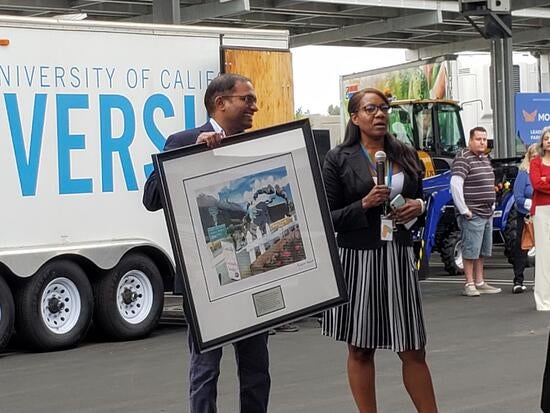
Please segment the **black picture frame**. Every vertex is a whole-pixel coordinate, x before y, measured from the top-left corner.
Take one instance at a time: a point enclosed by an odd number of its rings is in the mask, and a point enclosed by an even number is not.
[[[184,309],[195,346],[201,352],[266,331],[276,326],[314,314],[347,301],[347,294],[313,136],[308,120],[304,119],[225,138],[219,147],[211,149],[202,144],[185,147],[153,155],[153,161],[159,177],[166,222],[178,272],[183,281]]]

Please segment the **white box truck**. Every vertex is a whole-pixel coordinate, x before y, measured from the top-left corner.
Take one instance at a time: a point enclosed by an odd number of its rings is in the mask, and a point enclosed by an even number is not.
[[[40,350],[51,350],[76,345],[85,335],[91,320],[109,336],[118,339],[145,337],[156,326],[162,312],[164,292],[173,290],[175,273],[174,262],[162,212],[153,214],[146,211],[141,202],[143,185],[152,168],[151,154],[162,150],[167,136],[176,131],[202,124],[207,119],[202,99],[207,85],[220,71],[220,50],[224,47],[288,50],[288,33],[284,31],[234,29],[188,26],[148,25],[102,22],[69,22],[47,19],[0,16],[0,181],[2,190],[0,222],[0,348],[8,342],[14,326],[23,343]]]

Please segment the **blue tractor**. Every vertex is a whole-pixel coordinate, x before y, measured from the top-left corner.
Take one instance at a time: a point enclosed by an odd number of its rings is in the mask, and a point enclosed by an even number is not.
[[[455,101],[418,99],[419,100],[393,100],[390,118],[390,130],[398,139],[416,148],[425,168],[424,192],[427,208],[426,223],[416,236],[417,242],[416,248],[421,276],[426,274],[430,257],[433,252],[438,252],[447,272],[452,275],[462,272],[463,267],[460,240],[460,233],[456,220],[454,207],[450,191],[450,169],[452,161],[457,152],[466,146],[466,141],[460,115],[461,106]],[[516,238],[514,201],[512,191],[513,182],[517,173],[518,158],[493,160],[496,180],[497,201],[493,224],[495,243],[504,243],[504,253],[511,264],[513,259],[513,243]]]

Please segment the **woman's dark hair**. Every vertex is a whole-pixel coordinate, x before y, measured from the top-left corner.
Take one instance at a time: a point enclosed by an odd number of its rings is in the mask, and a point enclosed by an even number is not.
[[[241,75],[230,73],[225,74],[221,74],[213,79],[208,86],[205,92],[204,101],[205,106],[209,115],[214,113],[216,97],[230,93],[237,83],[241,83],[252,82],[249,78]]]
[[[409,174],[414,176],[418,176],[422,174],[421,165],[415,150],[400,141],[387,131],[384,140],[384,149],[389,160],[398,164]],[[358,126],[353,123],[351,119],[352,114],[357,113],[360,109],[360,103],[363,97],[367,94],[374,94],[380,97],[386,104],[391,105],[387,96],[379,90],[374,88],[365,88],[353,94],[348,105],[348,112],[350,116],[346,128],[344,139],[342,146],[352,146],[360,142],[361,136],[361,132]]]

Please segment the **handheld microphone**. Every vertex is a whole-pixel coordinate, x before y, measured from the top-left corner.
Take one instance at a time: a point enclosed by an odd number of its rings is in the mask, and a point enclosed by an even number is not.
[[[377,185],[385,185],[385,180],[386,170],[385,172],[386,153],[383,151],[377,151],[375,154],[375,161],[376,171]]]

